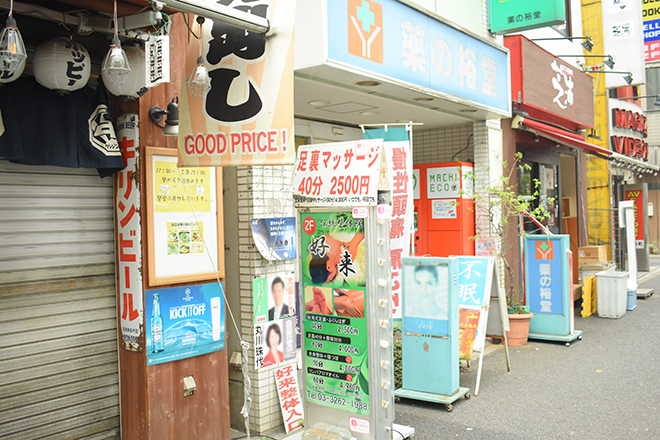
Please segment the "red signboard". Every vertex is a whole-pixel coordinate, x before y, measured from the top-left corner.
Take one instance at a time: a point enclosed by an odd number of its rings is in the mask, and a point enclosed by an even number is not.
[[[466,359],[471,360],[473,348],[475,341],[479,323],[480,311],[465,309],[459,309],[459,355],[460,359]]]
[[[511,71],[511,86],[512,100],[520,103],[520,108],[534,117],[555,123],[570,129],[590,127],[594,127],[594,110],[593,101],[594,97],[593,78],[576,67],[567,63],[520,35],[504,37],[504,45],[510,49]]]
[[[625,200],[630,200],[634,201],[635,232],[636,247],[640,248],[639,247],[640,240],[643,248],[645,230],[644,232],[643,205],[643,192],[640,188],[640,190],[629,190],[625,191]]]

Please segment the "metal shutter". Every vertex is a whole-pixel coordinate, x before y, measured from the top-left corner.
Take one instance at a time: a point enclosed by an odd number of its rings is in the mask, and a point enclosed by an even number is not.
[[[112,178],[100,179],[95,171],[54,167],[21,166],[0,160],[0,439],[94,439],[119,438],[119,400],[114,250]]]

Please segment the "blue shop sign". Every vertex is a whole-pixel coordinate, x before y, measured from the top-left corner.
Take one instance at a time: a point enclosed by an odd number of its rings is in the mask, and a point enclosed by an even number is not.
[[[531,312],[542,314],[563,314],[563,298],[562,255],[561,242],[548,238],[547,240],[526,240],[527,265],[526,269],[527,287],[527,303],[530,307]]]
[[[149,290],[145,291],[145,318],[148,366],[196,356],[225,349],[225,322],[224,289],[223,283],[211,283],[209,284]]]
[[[395,0],[341,0],[326,2],[328,22],[328,60],[360,68],[378,75],[390,78],[469,100],[508,114],[510,102],[508,62],[508,53],[505,48],[492,45]]]

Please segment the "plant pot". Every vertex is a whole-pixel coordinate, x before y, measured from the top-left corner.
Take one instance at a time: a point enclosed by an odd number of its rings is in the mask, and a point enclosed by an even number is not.
[[[532,312],[528,314],[508,314],[510,330],[506,332],[507,338],[507,342],[509,346],[523,346],[527,344],[528,340],[530,319],[534,316]]]

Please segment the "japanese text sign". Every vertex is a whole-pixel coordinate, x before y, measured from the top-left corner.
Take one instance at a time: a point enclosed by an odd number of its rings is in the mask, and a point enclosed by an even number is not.
[[[365,131],[365,137],[369,139],[384,138],[384,148],[389,169],[390,185],[392,197],[392,211],[390,221],[390,246],[392,289],[392,300],[393,318],[398,321],[402,318],[400,299],[402,288],[401,278],[402,274],[401,259],[409,256],[413,215],[413,187],[414,183],[412,171],[412,157],[409,136],[409,127],[390,127],[386,129],[371,129]]]
[[[532,2],[525,0],[489,0],[488,5],[488,21],[489,29],[494,33],[507,33],[550,26],[565,22],[565,4],[564,0],[548,0]]]
[[[642,190],[625,190],[625,200],[634,201],[635,236],[635,247],[638,249],[643,249],[645,237],[644,224],[643,194],[643,193]]]
[[[133,351],[142,351],[144,347],[143,331],[144,313],[142,294],[142,267],[140,207],[140,192],[137,186],[138,178],[138,127],[137,114],[128,114],[117,117],[117,138],[127,167],[116,174],[116,185],[115,208],[116,214],[118,264],[117,268],[119,283],[117,287],[121,312],[120,323],[120,343],[123,348]]]
[[[594,79],[588,74],[556,57],[521,35],[504,37],[504,45],[511,50],[511,66],[513,74],[511,86],[511,99],[517,101],[522,100],[522,104],[562,118],[569,124],[576,124],[586,127],[594,127]]]
[[[508,95],[508,66],[507,53],[502,48],[473,36],[434,18],[401,2],[393,0],[349,0],[345,1],[327,2],[327,51],[329,60],[335,61],[402,82],[467,99],[488,107],[501,114],[508,114],[510,106]]]
[[[644,54],[646,62],[656,61],[660,60],[660,4],[648,1],[644,1],[642,7],[642,11],[644,38]]]
[[[458,276],[459,294],[459,308],[481,308],[484,303],[484,299],[486,295],[486,280],[489,262],[488,258],[480,257],[469,257],[461,256],[459,259],[459,272]]]
[[[473,349],[477,336],[478,326],[481,312],[476,310],[463,309],[459,309],[459,358],[464,359],[471,360]]]
[[[527,282],[526,290],[527,298],[527,303],[533,313],[563,314],[563,276],[570,276],[567,274],[563,274],[561,249],[560,242],[549,237],[545,240],[526,240],[527,266],[525,270]]]
[[[285,429],[287,434],[292,431],[302,426],[304,418],[302,401],[297,380],[297,372],[292,365],[288,365],[275,370],[276,385],[283,417]]]
[[[294,174],[293,189],[294,205],[298,207],[305,206],[353,206],[358,205],[375,206],[377,201],[377,192],[381,170],[381,155],[383,148],[383,139],[371,140],[362,139],[357,141],[303,146],[299,148]]]
[[[259,34],[216,21],[206,20],[202,28],[203,54],[201,58],[209,72],[211,87],[206,97],[194,98],[188,90],[186,84],[197,64],[200,40],[191,37],[186,56],[185,76],[182,86],[178,146],[181,163],[185,166],[220,166],[293,164],[295,155],[293,125],[293,37],[295,0],[223,0],[223,5],[266,18],[272,27],[267,36]]]
[[[296,223],[294,217],[281,217],[279,218],[260,218],[251,220],[251,227],[253,239],[261,255],[268,260],[288,260],[295,259],[297,254],[296,249]]]
[[[465,164],[461,166],[451,166],[431,168],[427,168],[427,175],[426,190],[428,199],[447,199],[472,198],[474,185],[473,174],[473,167],[469,164]]]

